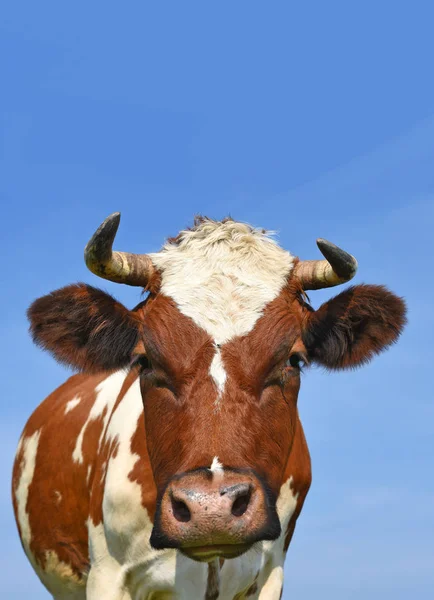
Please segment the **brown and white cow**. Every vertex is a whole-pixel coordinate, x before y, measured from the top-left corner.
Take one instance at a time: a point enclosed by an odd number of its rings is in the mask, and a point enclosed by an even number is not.
[[[113,281],[144,287],[150,295],[131,311],[105,293],[86,284],[70,285],[35,301],[28,311],[33,339],[58,360],[82,372],[70,378],[34,411],[20,439],[13,474],[13,502],[23,548],[42,582],[57,600],[271,599],[281,598],[284,558],[311,482],[310,456],[296,408],[302,364],[317,363],[329,369],[346,369],[362,364],[397,340],[405,321],[405,303],[382,286],[352,286],[314,311],[309,305],[304,291],[343,283],[353,276],[358,265],[352,256],[323,240],[317,242],[326,259],[302,262],[278,246],[265,232],[229,219],[219,222],[201,218],[153,255],[135,255],[111,251],[120,216],[115,213],[102,224],[86,247],[86,262],[93,272]]]

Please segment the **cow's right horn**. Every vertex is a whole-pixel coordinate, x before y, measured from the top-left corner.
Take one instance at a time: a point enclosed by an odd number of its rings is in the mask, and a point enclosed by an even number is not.
[[[90,271],[103,278],[118,283],[123,283],[128,285],[145,287],[154,273],[154,268],[151,259],[145,254],[135,254],[124,252],[113,251],[112,247],[120,222],[120,213],[113,213],[103,222],[94,234],[86,246],[84,254],[86,264]]]

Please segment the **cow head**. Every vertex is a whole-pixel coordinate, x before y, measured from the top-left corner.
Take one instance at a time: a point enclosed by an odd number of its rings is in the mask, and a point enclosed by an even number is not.
[[[116,214],[108,218],[93,236],[84,253],[88,267],[95,273],[109,280],[145,287],[149,292],[148,298],[131,311],[105,293],[82,283],[66,287],[36,301],[28,310],[34,341],[51,351],[57,359],[85,372],[119,369],[132,365],[139,370],[149,456],[158,492],[157,509],[151,543],[156,548],[176,547],[195,559],[206,560],[217,555],[231,557],[241,554],[256,541],[277,538],[281,530],[275,504],[294,438],[301,370],[311,362],[333,369],[353,368],[366,362],[397,340],[405,321],[404,302],[382,286],[360,285],[349,288],[314,311],[308,303],[305,291],[347,282],[356,272],[355,258],[324,240],[317,241],[324,260],[301,261],[284,251],[264,232],[230,220],[219,222],[199,218],[194,227],[168,242],[158,254],[136,255],[111,251],[120,216]]]

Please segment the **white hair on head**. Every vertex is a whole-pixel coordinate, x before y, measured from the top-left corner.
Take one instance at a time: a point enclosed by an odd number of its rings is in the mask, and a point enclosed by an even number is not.
[[[224,344],[235,337],[248,334],[261,316],[266,305],[276,298],[286,283],[294,265],[294,257],[276,243],[270,234],[246,224],[230,220],[219,222],[203,218],[190,230],[182,231],[176,239],[166,243],[160,252],[148,254],[154,265],[161,273],[161,292],[174,300],[181,313],[189,317],[210,335],[216,344]]]

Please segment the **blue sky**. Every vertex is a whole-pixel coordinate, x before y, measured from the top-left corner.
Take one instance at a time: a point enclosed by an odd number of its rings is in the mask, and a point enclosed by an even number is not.
[[[398,345],[358,372],[329,375],[313,369],[304,376],[299,403],[313,462],[313,484],[287,557],[285,598],[339,600],[428,598],[434,586],[434,406],[431,381],[434,285],[431,276],[434,211],[434,88],[432,72],[434,8],[427,2],[272,2],[164,2],[94,3],[15,2],[3,6],[0,25],[1,85],[0,89],[2,245],[1,294],[3,389],[0,423],[2,437],[0,507],[2,590],[8,600],[49,598],[29,566],[18,542],[10,504],[9,483],[12,459],[21,429],[34,407],[68,375],[66,371],[32,345],[24,313],[31,300],[65,284],[80,280],[101,286],[132,307],[139,291],[97,280],[83,265],[83,247],[96,226],[112,211],[123,212],[117,247],[134,252],[153,251],[200,213],[219,218],[226,215],[277,231],[283,246],[306,259],[318,257],[314,239],[323,236],[345,247],[360,260],[356,282],[383,283],[408,300],[410,322]],[[315,307],[335,292],[311,293]]]

